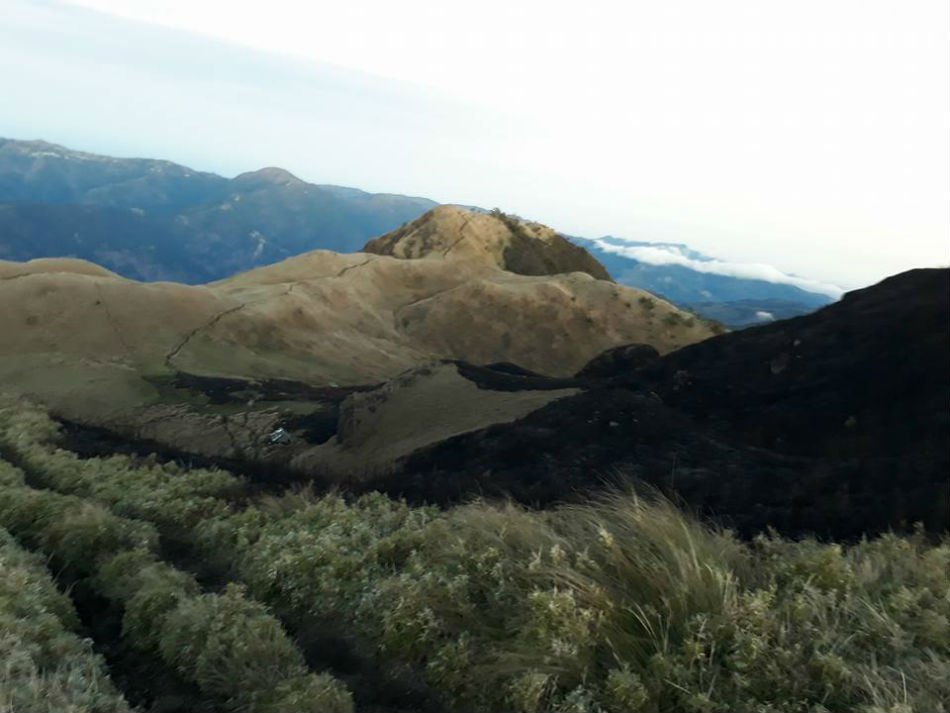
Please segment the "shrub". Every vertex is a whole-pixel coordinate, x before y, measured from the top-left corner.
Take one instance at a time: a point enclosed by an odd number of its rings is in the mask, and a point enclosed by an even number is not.
[[[150,553],[141,550],[120,553],[104,566],[97,577],[100,591],[125,605],[122,626],[123,636],[137,649],[158,651],[163,636],[167,630],[167,619],[179,606],[200,595],[201,591],[193,577],[161,562],[156,562]]]
[[[684,323],[683,317],[677,312],[673,311],[668,313],[663,319],[663,323],[669,327],[675,327],[679,325]]]
[[[109,460],[71,469],[69,456],[6,428],[5,444],[50,477],[51,483],[183,529],[199,553],[228,567],[258,600],[304,629],[334,624],[381,657],[386,667],[423,679],[451,711],[533,713],[725,712],[796,713],[843,710],[865,713],[950,713],[950,542],[889,535],[849,546],[764,536],[748,543],[704,525],[666,503],[626,494],[544,512],[530,512],[514,506],[476,503],[446,511],[411,507],[376,494],[348,501],[337,495],[294,494],[263,499],[236,514],[222,504],[227,481],[171,489],[172,473],[148,472],[138,493],[128,463],[108,472]],[[349,710],[349,694],[331,678],[311,675],[276,619],[235,586],[219,594],[202,594],[194,579],[155,560],[148,537],[116,526],[107,512],[62,496],[30,495],[18,470],[0,467],[0,519],[38,547],[80,558],[85,552],[142,545],[100,563],[96,586],[126,607],[124,630],[232,710]],[[180,519],[169,513],[175,492],[200,503]],[[65,540],[72,529],[79,533],[75,550]],[[66,523],[70,511],[82,526]],[[96,484],[94,467],[106,475]]]
[[[242,590],[235,585],[229,585],[221,595],[208,594],[183,598],[169,614],[158,643],[164,659],[175,663],[180,672],[193,678],[203,690],[220,698],[237,694],[250,700],[258,691],[270,689],[276,679],[301,676],[305,670],[300,652],[293,646],[278,623],[271,617],[263,606],[246,598]]]
[[[103,565],[95,580],[100,592],[124,604],[123,635],[139,649],[154,652],[186,679],[194,682],[203,693],[231,710],[265,710],[274,713],[294,712],[347,713],[353,709],[350,695],[342,685],[330,676],[320,676],[308,673],[301,655],[275,618],[260,604],[245,597],[242,589],[230,584],[222,594],[203,594],[194,578],[154,559],[150,552],[139,550],[120,553]]]
[[[69,711],[73,713],[123,713],[130,710],[109,679],[102,658],[93,653],[90,642],[79,638],[72,632],[79,624],[70,600],[57,590],[42,560],[21,550],[6,530],[0,529],[0,710],[21,713],[51,713],[55,711]]]
[[[271,691],[259,698],[259,709],[271,713],[285,712],[290,713],[349,713],[354,709],[351,696],[342,685],[331,676],[323,674],[310,674],[289,679],[280,680]]]
[[[227,509],[226,500],[243,487],[242,480],[225,471],[199,469],[183,471],[175,464],[138,465],[125,455],[83,459],[75,454],[57,447],[58,427],[40,408],[24,403],[0,402],[0,444],[9,449],[30,472],[35,482],[60,492],[93,499],[109,506],[116,514],[151,521],[167,532],[185,531],[203,520],[223,514]]]
[[[0,525],[12,531],[26,543],[56,558],[59,563],[79,575],[87,575],[95,571],[99,559],[111,556],[118,550],[136,548],[155,548],[159,536],[151,525],[115,516],[99,505],[74,497],[20,486],[16,487],[0,487]]]
[[[245,597],[242,590],[235,585],[229,585],[221,595],[203,595],[182,600],[168,618],[159,644],[164,660],[175,663],[178,670],[192,678],[204,692],[242,708],[266,703],[268,707],[293,705],[285,710],[331,713],[352,709],[349,698],[339,684],[326,677],[318,679],[307,674],[301,654],[288,638],[280,625],[263,606]]]
[[[225,554],[254,595],[293,617],[338,618],[341,612],[354,612],[364,592],[375,579],[399,566],[417,545],[420,531],[436,514],[435,509],[411,507],[378,494],[364,496],[349,504],[338,495],[315,498],[305,493],[270,499],[233,517],[206,522],[200,527],[197,536],[200,548],[210,558]]]
[[[15,487],[25,485],[25,480],[22,471],[0,458],[0,487]]]
[[[156,537],[150,525],[112,515],[98,505],[73,497],[21,486],[0,488],[0,524],[10,527],[33,546],[67,564],[80,576],[88,576],[101,594],[124,607],[123,636],[137,649],[158,653],[167,664],[231,710],[259,709],[277,713],[312,710],[327,713],[346,713],[352,709],[347,689],[330,677],[308,674],[301,656],[276,619],[259,604],[245,598],[241,591],[230,586],[223,595],[203,594],[193,577],[157,560],[154,553]],[[301,707],[300,698],[312,694],[315,708]]]

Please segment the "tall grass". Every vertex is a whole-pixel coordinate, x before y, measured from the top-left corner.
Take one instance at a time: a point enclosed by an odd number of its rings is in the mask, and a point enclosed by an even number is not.
[[[14,411],[0,409],[0,440],[28,462],[50,487],[94,498],[99,504],[183,531],[194,550],[232,573],[254,598],[305,630],[331,625],[374,655],[388,669],[425,682],[446,711],[534,713],[819,713],[829,711],[868,713],[950,713],[950,543],[929,537],[885,535],[851,545],[787,540],[769,533],[747,542],[691,517],[664,500],[624,491],[581,505],[534,513],[510,504],[474,503],[446,511],[411,507],[376,493],[356,499],[299,493],[257,501],[238,511],[226,503],[227,487],[202,491],[199,478],[151,469],[137,479],[133,463],[114,459],[78,460],[55,446],[55,433],[38,418],[34,427],[22,428]],[[191,592],[176,629],[202,639],[206,621],[221,621],[216,640],[227,642],[232,613],[253,610]],[[165,577],[123,584],[118,590],[142,592],[137,625],[144,633],[171,612]],[[243,659],[224,664],[211,655],[186,665],[243,679]],[[174,514],[176,491],[192,505]],[[161,642],[164,636],[157,630],[140,638]],[[303,700],[308,694],[291,690],[289,700]]]
[[[226,500],[241,490],[244,484],[241,479],[223,470],[194,469],[186,470],[173,463],[145,465],[136,463],[126,455],[115,455],[102,458],[84,459],[58,446],[59,426],[41,409],[29,403],[0,396],[0,446],[29,471],[35,484],[63,493],[92,499],[105,504],[118,515],[147,520],[163,529],[163,534],[191,528],[203,520],[226,512]]]
[[[260,598],[300,621],[346,620],[354,637],[372,641],[382,659],[421,674],[450,710],[534,713],[720,711],[788,712],[837,710],[897,713],[946,711],[950,693],[950,545],[888,535],[849,547],[765,536],[748,543],[694,520],[666,502],[625,493],[541,514],[509,505],[477,503],[442,513],[421,513],[377,495],[347,504],[341,498],[294,496],[203,527],[207,548],[229,551],[236,575]]]

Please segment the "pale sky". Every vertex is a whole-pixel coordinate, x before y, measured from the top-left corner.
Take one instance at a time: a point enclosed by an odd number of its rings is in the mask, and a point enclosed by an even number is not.
[[[945,0],[750,0],[552,3],[532,0],[334,2],[179,0],[1,0],[0,64],[5,70],[0,136],[39,138],[101,153],[161,157],[229,175],[266,165],[280,165],[308,180],[501,208],[573,234],[677,242],[726,260],[760,263],[848,287],[864,285],[910,267],[950,263],[950,4]]]

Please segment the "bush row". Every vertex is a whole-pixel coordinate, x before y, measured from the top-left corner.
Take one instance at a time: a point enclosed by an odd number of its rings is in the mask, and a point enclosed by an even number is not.
[[[225,501],[243,488],[243,481],[226,471],[201,469],[186,470],[173,463],[145,465],[135,463],[129,456],[121,455],[99,458],[83,459],[71,452],[57,447],[58,425],[39,407],[8,399],[0,401],[0,447],[8,451],[30,473],[37,484],[64,493],[77,495],[104,503],[116,514],[146,520],[156,524],[164,532],[187,530],[202,520],[222,514],[227,508]]]
[[[100,505],[75,497],[23,486],[22,474],[6,465],[0,484],[0,524],[25,542],[52,558],[78,576],[87,576],[100,594],[123,607],[123,635],[133,646],[158,656],[187,680],[194,682],[203,694],[236,711],[254,710],[274,712],[348,713],[353,709],[348,691],[332,677],[308,672],[302,657],[277,620],[262,605],[247,598],[241,588],[231,584],[222,594],[203,594],[193,577],[161,562],[155,554],[157,539],[153,525],[113,515]]]
[[[53,711],[69,711],[73,713],[126,713],[131,710],[109,680],[103,660],[92,651],[91,642],[76,635],[78,619],[69,599],[57,589],[42,559],[21,549],[5,529],[0,528],[0,710],[21,713],[49,713]],[[10,471],[0,461],[0,478],[9,479]]]
[[[260,604],[248,598],[242,587],[230,583],[221,594],[203,594],[192,577],[160,561],[144,550],[129,550],[116,555],[101,568],[94,581],[104,596],[124,604],[123,632],[138,649],[158,655],[186,679],[194,681],[205,695],[222,702],[231,710],[300,713],[352,713],[352,700],[346,689],[330,675],[308,673],[300,652],[288,637],[278,621]]]
[[[101,505],[81,498],[43,490],[36,490],[25,485],[22,471],[0,460],[0,524],[31,548],[55,557],[58,565],[74,577],[88,577],[97,571],[103,560],[122,550],[139,549],[151,552],[156,550],[159,537],[155,527],[149,523],[118,517]]]

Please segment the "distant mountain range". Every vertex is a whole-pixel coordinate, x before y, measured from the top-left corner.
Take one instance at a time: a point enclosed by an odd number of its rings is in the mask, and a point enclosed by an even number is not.
[[[76,257],[92,261],[126,277],[144,281],[173,281],[195,284],[218,280],[316,249],[359,252],[367,241],[415,219],[438,204],[428,199],[389,194],[373,194],[352,188],[307,183],[281,168],[262,168],[231,179],[161,160],[115,158],[77,151],[46,142],[0,139],[0,259],[20,261],[43,257]],[[840,290],[786,274],[770,266],[733,264],[707,257],[679,244],[640,242],[610,236],[592,239],[570,238],[595,256],[618,283],[650,291],[699,315],[737,328],[808,313],[835,300]]]
[[[430,200],[397,195],[373,194],[351,188],[310,184],[279,168],[266,168],[229,179],[160,160],[118,159],[75,151],[41,141],[0,140],[0,259],[21,261],[39,257],[76,257],[93,261],[124,276],[146,281],[173,280],[194,284],[220,279],[318,248],[344,252],[358,251],[367,240],[393,229],[438,205]]]

